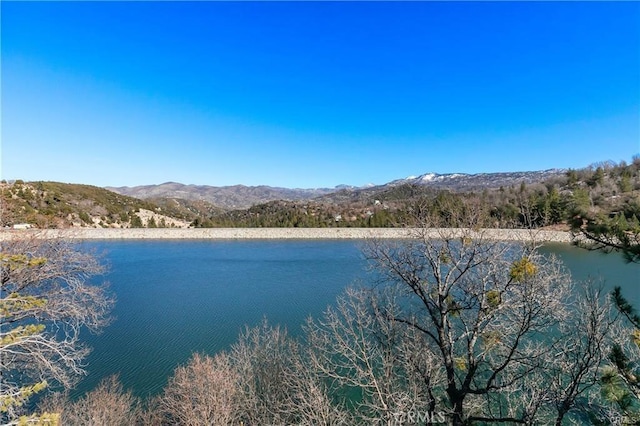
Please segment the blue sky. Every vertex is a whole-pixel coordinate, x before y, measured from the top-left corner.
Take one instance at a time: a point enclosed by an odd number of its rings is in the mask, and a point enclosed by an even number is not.
[[[512,171],[580,167],[603,160],[629,161],[640,149],[640,2],[400,2],[60,2],[1,2],[1,98],[2,104],[1,177],[5,179],[48,180],[110,186],[150,184],[171,181],[207,185],[260,184],[289,187],[330,187],[340,184],[365,185],[423,173]]]

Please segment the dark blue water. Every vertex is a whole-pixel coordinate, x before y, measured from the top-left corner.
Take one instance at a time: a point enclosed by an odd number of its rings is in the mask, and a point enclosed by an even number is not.
[[[87,360],[88,376],[82,380],[71,396],[77,396],[95,387],[101,378],[117,373],[124,386],[140,397],[159,393],[176,366],[186,362],[193,352],[213,353],[229,348],[245,325],[256,326],[265,316],[271,323],[285,325],[293,336],[300,333],[302,324],[308,316],[318,316],[350,284],[367,281],[366,262],[360,254],[361,242],[343,241],[120,241],[86,243],[88,247],[104,252],[110,271],[106,277],[117,297],[113,323],[99,336],[85,335],[86,341],[94,350]],[[626,265],[620,256],[583,251],[566,245],[548,245],[543,251],[557,254],[563,259],[577,279],[603,278],[608,289],[620,284],[629,299],[640,307],[640,265]]]
[[[346,286],[364,277],[365,265],[356,242],[328,241],[123,241],[86,244],[104,254],[111,270],[106,278],[117,297],[113,323],[98,336],[88,336],[86,340],[94,350],[88,358],[88,375],[75,390],[76,395],[94,387],[102,377],[118,373],[125,387],[142,396],[159,392],[176,366],[187,361],[193,352],[215,353],[232,345],[245,325],[256,326],[265,316],[270,323],[285,325],[292,335],[300,333],[302,324],[308,316],[318,316]]]
[[[610,291],[616,286],[620,286],[623,291],[623,295],[635,306],[640,310],[640,264],[627,263],[621,254],[617,253],[606,254],[598,251],[588,251],[566,244],[555,243],[545,245],[540,251],[545,254],[554,254],[559,257],[570,271],[573,278],[578,281],[588,281],[596,285],[603,285],[605,290]]]

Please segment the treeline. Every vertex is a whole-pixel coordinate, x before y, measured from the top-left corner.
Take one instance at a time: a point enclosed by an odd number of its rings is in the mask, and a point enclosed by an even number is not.
[[[424,186],[413,184],[402,185],[354,202],[334,203],[324,202],[320,199],[302,202],[278,201],[258,205],[245,210],[217,213],[204,218],[197,218],[191,225],[195,227],[394,227],[415,226],[420,213],[438,214],[445,220],[449,217],[465,218],[472,210],[477,217],[478,226],[504,228],[537,228],[556,225],[570,226],[593,218],[618,216],[625,220],[636,221],[640,215],[640,157],[634,157],[632,163],[603,163],[579,170],[568,170],[564,175],[535,184],[513,186],[474,192],[459,193],[446,191],[435,191]]]
[[[210,227],[403,227],[416,225],[416,217],[423,213],[439,213],[444,221],[474,212],[478,226],[504,228],[534,228],[557,226],[578,228],[584,224],[614,220],[634,225],[640,215],[640,157],[635,156],[630,164],[606,162],[577,170],[569,170],[564,174],[539,183],[515,185],[472,192],[438,191],[423,185],[407,184],[375,191],[344,190],[308,201],[274,201],[254,206],[248,209],[228,211],[218,208],[203,200],[193,201],[174,199],[139,200],[93,186],[47,182],[29,182],[0,183],[3,211],[0,220],[0,226],[9,226],[16,223],[27,223],[40,228],[63,228],[75,226],[106,227],[168,227],[175,226]],[[140,210],[147,210],[154,215],[141,215]]]
[[[391,210],[385,205],[373,203],[368,207],[353,204],[348,206],[324,203],[317,201],[296,202],[292,201],[275,201],[258,205],[245,210],[239,210],[217,214],[204,219],[197,219],[191,224],[195,227],[291,227],[314,228],[339,227],[394,227],[400,214],[400,209]]]

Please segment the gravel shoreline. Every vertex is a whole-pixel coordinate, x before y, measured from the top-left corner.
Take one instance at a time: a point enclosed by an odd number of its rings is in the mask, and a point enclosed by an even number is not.
[[[247,239],[400,239],[412,238],[416,233],[417,229],[397,228],[189,228],[185,229],[173,228],[136,228],[130,229],[104,228],[100,229],[92,228],[72,228],[74,229],[16,230],[0,230],[0,241],[4,241],[27,236],[39,238],[58,238],[83,240],[154,239],[201,239],[224,240]],[[572,241],[572,233],[564,231],[533,230],[519,229],[483,229],[476,231],[460,229],[427,229],[427,235],[437,238],[445,232],[453,237],[466,235],[472,238],[483,237],[487,239],[506,241],[527,241],[568,243]]]

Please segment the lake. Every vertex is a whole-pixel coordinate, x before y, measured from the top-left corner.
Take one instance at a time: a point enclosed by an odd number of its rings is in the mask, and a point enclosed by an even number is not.
[[[245,325],[256,326],[265,316],[270,323],[283,325],[294,335],[301,333],[301,325],[308,316],[318,317],[348,285],[367,282],[367,265],[359,250],[363,242],[344,240],[285,240],[275,241],[243,240],[239,241],[169,240],[158,241],[128,240],[83,243],[83,246],[102,252],[110,270],[106,278],[117,298],[113,323],[99,335],[85,334],[84,339],[93,349],[87,360],[87,374],[70,396],[77,396],[95,387],[103,377],[117,373],[125,388],[142,397],[159,393],[177,365],[186,363],[193,352],[213,353],[229,348]],[[563,260],[576,279],[604,279],[607,290],[620,284],[626,297],[640,307],[640,265],[625,263],[619,254],[607,255],[582,250],[563,244],[548,244],[541,249],[546,253],[555,253]]]

